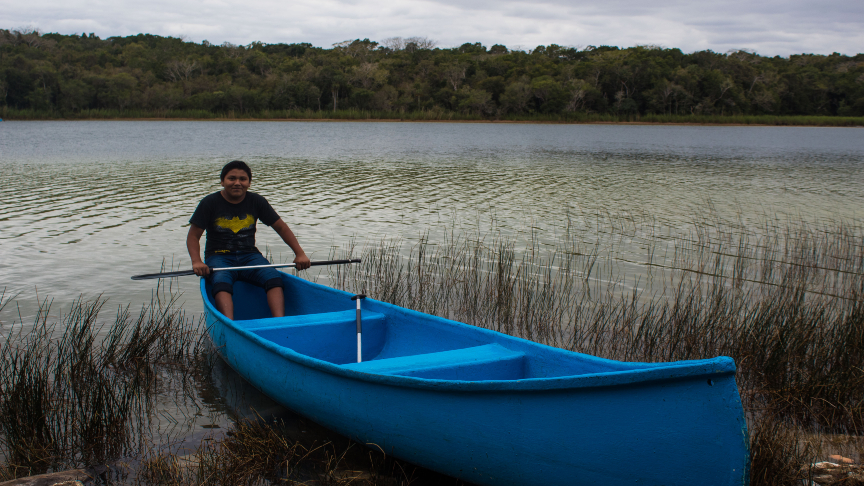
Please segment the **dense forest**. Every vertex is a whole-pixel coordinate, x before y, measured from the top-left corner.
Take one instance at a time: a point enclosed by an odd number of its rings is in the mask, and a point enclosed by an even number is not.
[[[2,113],[38,113],[64,116],[98,109],[160,113],[182,110],[189,112],[246,114],[289,110],[321,113],[360,110],[383,113],[448,113],[492,119],[524,116],[558,116],[570,114],[655,115],[787,115],[864,116],[864,56],[799,54],[785,57],[765,57],[744,50],[722,53],[703,51],[686,54],[679,49],[639,46],[624,49],[612,46],[563,47],[554,44],[525,51],[468,43],[456,48],[439,48],[427,38],[346,41],[324,49],[307,43],[271,44],[256,42],[246,45],[199,43],[147,34],[101,39],[93,34],[65,35],[27,30],[0,30],[0,109]]]

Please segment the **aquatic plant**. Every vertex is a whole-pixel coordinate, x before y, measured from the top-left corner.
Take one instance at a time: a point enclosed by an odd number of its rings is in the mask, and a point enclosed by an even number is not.
[[[133,315],[128,306],[119,308],[109,327],[97,319],[105,304],[104,300],[76,300],[58,322],[49,320],[50,301],[42,300],[32,326],[19,325],[7,330],[0,354],[0,466],[0,477],[12,478],[62,469],[108,462],[114,458],[134,453],[143,436],[148,432],[156,389],[155,365],[184,363],[201,354],[203,343],[200,322],[187,318],[176,302],[176,295],[168,295],[157,288],[152,302]]]

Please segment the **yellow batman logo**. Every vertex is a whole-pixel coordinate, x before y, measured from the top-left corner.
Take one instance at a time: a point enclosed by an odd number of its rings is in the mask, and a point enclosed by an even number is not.
[[[235,217],[229,220],[225,218],[217,218],[215,222],[216,225],[223,228],[230,229],[235,234],[242,230],[255,224],[255,218],[251,215],[247,214],[245,218],[241,220],[239,217]]]

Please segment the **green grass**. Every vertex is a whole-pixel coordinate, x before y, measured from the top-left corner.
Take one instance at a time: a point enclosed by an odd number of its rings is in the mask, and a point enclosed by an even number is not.
[[[3,107],[0,111],[0,118],[8,120],[101,120],[124,119],[184,119],[207,120],[380,120],[427,121],[488,121],[554,123],[628,123],[750,125],[850,127],[864,126],[864,117],[777,115],[623,115],[587,113],[505,115],[498,117],[487,117],[475,114],[462,113],[439,109],[415,112],[394,112],[353,109],[333,111],[323,110],[271,110],[244,112],[231,111],[225,112],[213,112],[205,110],[132,110],[98,109],[74,112],[41,111],[28,109],[22,110]]]
[[[864,126],[864,117],[824,116],[789,115],[667,115],[644,115],[635,120],[650,123],[684,123],[707,124],[730,124],[753,125],[796,126],[820,126],[841,127]]]
[[[123,119],[185,119],[208,120],[276,120],[292,119],[309,120],[412,120],[416,121],[483,120],[481,116],[438,110],[408,113],[361,110],[318,111],[314,110],[271,110],[248,112],[239,112],[231,111],[218,113],[202,110],[161,110],[157,111],[101,109],[69,113],[3,108],[1,117],[7,120],[100,120]]]
[[[157,118],[174,119],[178,118],[189,119],[218,119],[221,115],[204,110],[162,110],[156,111],[104,109],[84,110],[77,112],[67,113],[55,111],[43,111],[27,109],[19,110],[5,107],[2,111],[2,118],[6,120],[96,120]]]

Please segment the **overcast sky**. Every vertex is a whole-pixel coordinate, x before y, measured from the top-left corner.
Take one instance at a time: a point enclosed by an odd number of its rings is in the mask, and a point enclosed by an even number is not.
[[[452,47],[467,42],[482,42],[486,47],[498,43],[513,48],[529,49],[554,43],[567,46],[614,45],[625,47],[646,44],[680,48],[686,52],[709,49],[722,53],[734,49],[752,49],[762,55],[841,52],[849,55],[864,52],[864,0],[727,0],[723,1],[667,0],[538,0],[531,2],[512,0],[247,0],[243,2],[235,0],[0,0],[0,28],[36,27],[45,32],[75,33],[94,32],[102,38],[148,33],[166,36],[185,36],[188,40],[247,44],[253,41],[276,43],[308,42],[328,49],[333,43],[356,38],[376,40],[397,36],[424,36],[437,40],[440,47]]]

